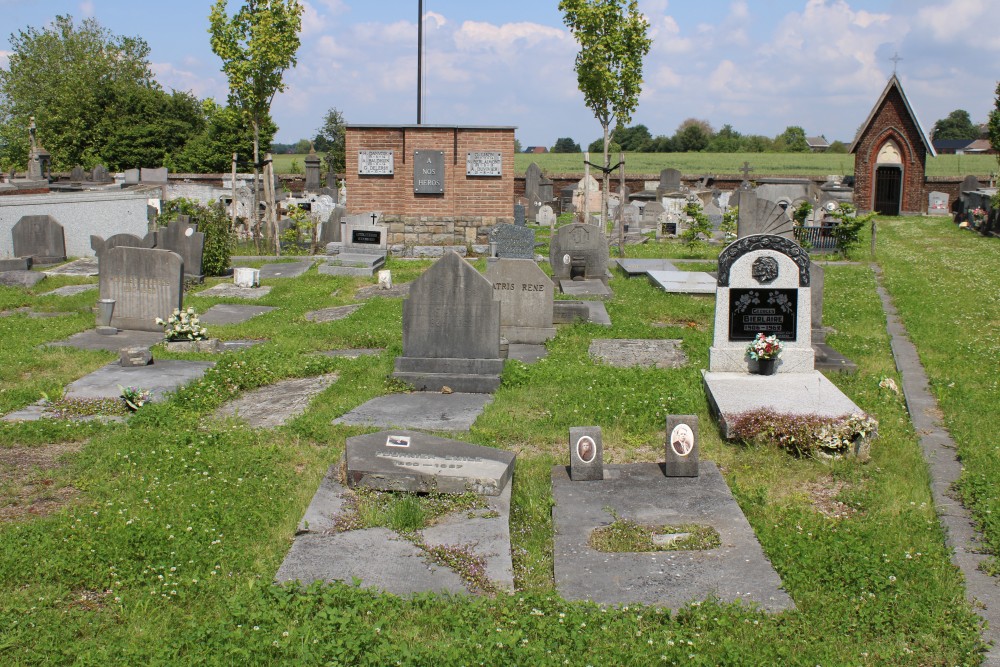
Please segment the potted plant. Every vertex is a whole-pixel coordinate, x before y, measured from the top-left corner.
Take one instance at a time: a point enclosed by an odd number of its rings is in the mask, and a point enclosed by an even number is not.
[[[987,219],[987,212],[983,209],[978,207],[973,209],[969,213],[969,219],[972,227],[977,230],[982,228]]]
[[[750,359],[757,362],[757,369],[755,372],[762,375],[772,375],[775,371],[775,363],[782,350],[782,344],[775,335],[771,335],[767,336],[763,333],[758,333],[755,338],[748,346],[747,351]]]

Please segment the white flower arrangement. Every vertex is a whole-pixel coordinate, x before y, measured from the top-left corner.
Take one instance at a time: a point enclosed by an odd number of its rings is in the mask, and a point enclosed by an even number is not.
[[[762,333],[758,333],[756,337],[748,346],[747,351],[752,360],[761,360],[776,359],[780,354],[782,350],[782,344],[775,335],[766,336]]]
[[[207,329],[200,325],[198,315],[193,307],[189,307],[185,310],[174,309],[173,313],[165,320],[159,317],[155,319],[156,324],[163,326],[165,337],[168,342],[179,341],[196,341],[205,339],[207,335]]]

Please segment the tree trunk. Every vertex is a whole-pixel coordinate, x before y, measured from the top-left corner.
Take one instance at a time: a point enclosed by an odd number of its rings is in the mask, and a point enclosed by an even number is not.
[[[610,165],[609,158],[609,123],[602,124],[603,130],[604,145],[603,156],[603,168],[601,210],[600,214],[601,228],[604,233],[608,234],[606,214],[607,210],[609,179],[608,169]]]
[[[237,167],[237,153],[233,153],[232,158],[231,181],[231,193],[232,197],[231,202],[231,231],[235,234],[237,225],[237,208],[238,204],[237,197],[237,187],[236,183]]]
[[[259,217],[259,195],[258,188],[260,187],[259,172],[259,126],[256,120],[252,120],[253,138],[253,153],[254,175],[252,204],[253,208],[248,217],[248,221],[254,241],[257,254],[261,253]]]
[[[625,243],[624,223],[625,207],[628,203],[628,198],[626,194],[625,165],[625,158],[623,150],[619,155],[620,163],[619,167],[620,181],[621,188],[617,219],[619,227],[619,257],[625,257],[624,251]]]

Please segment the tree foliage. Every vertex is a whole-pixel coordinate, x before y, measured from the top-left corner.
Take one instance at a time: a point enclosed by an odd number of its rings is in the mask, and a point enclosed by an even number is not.
[[[933,140],[967,140],[971,141],[977,139],[979,135],[979,129],[971,120],[970,115],[966,110],[958,109],[951,112],[946,118],[938,120],[933,126],[932,135]]]
[[[582,152],[581,146],[570,137],[565,137],[557,139],[550,152],[555,153],[578,153]]]
[[[998,163],[1000,163],[1000,82],[998,82],[995,93],[996,95],[994,109],[990,112],[987,127],[989,138],[992,148],[997,151]]]
[[[232,153],[238,153],[237,167],[241,172],[252,171],[253,133],[244,121],[241,112],[229,106],[221,106],[209,98],[201,102],[201,111],[205,124],[203,130],[185,144],[183,148],[167,161],[166,165],[174,172],[187,173],[210,173],[229,172],[231,168]],[[261,129],[260,137],[262,146],[269,146],[277,128],[268,116]]]
[[[9,68],[0,71],[0,161],[5,167],[26,165],[29,147],[28,126],[31,115],[36,118],[39,140],[52,155],[52,167],[62,171],[79,164],[89,168],[103,161],[111,169],[140,166],[157,166],[192,134],[201,130],[196,101],[185,93],[166,94],[155,81],[148,59],[150,49],[143,39],[114,35],[90,17],[77,25],[71,16],[58,16],[44,29],[29,27],[10,36]]]
[[[342,174],[346,169],[346,149],[345,120],[341,111],[335,108],[330,108],[325,115],[322,125],[317,132],[315,146],[317,150],[326,152],[325,163],[327,170]]]
[[[799,126],[788,126],[783,133],[775,137],[773,149],[778,152],[809,152],[809,147],[804,129]]]

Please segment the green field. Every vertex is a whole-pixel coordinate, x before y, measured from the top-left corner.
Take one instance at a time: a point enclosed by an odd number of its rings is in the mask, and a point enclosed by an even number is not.
[[[676,168],[686,175],[719,174],[736,174],[746,160],[754,170],[750,176],[779,175],[822,176],[835,174],[852,176],[854,168],[854,156],[846,154],[778,153],[636,153],[626,155],[627,174],[657,174],[664,168]],[[927,176],[962,176],[970,174],[986,177],[999,170],[996,155],[943,155],[928,159]],[[522,154],[515,154],[515,173],[522,176],[530,164],[535,161],[545,174],[583,173],[583,154]],[[294,172],[293,163],[297,165],[299,174],[304,172],[304,154],[294,155],[274,155],[274,163],[277,173],[285,174]],[[600,163],[600,155],[592,155],[591,162]]]

